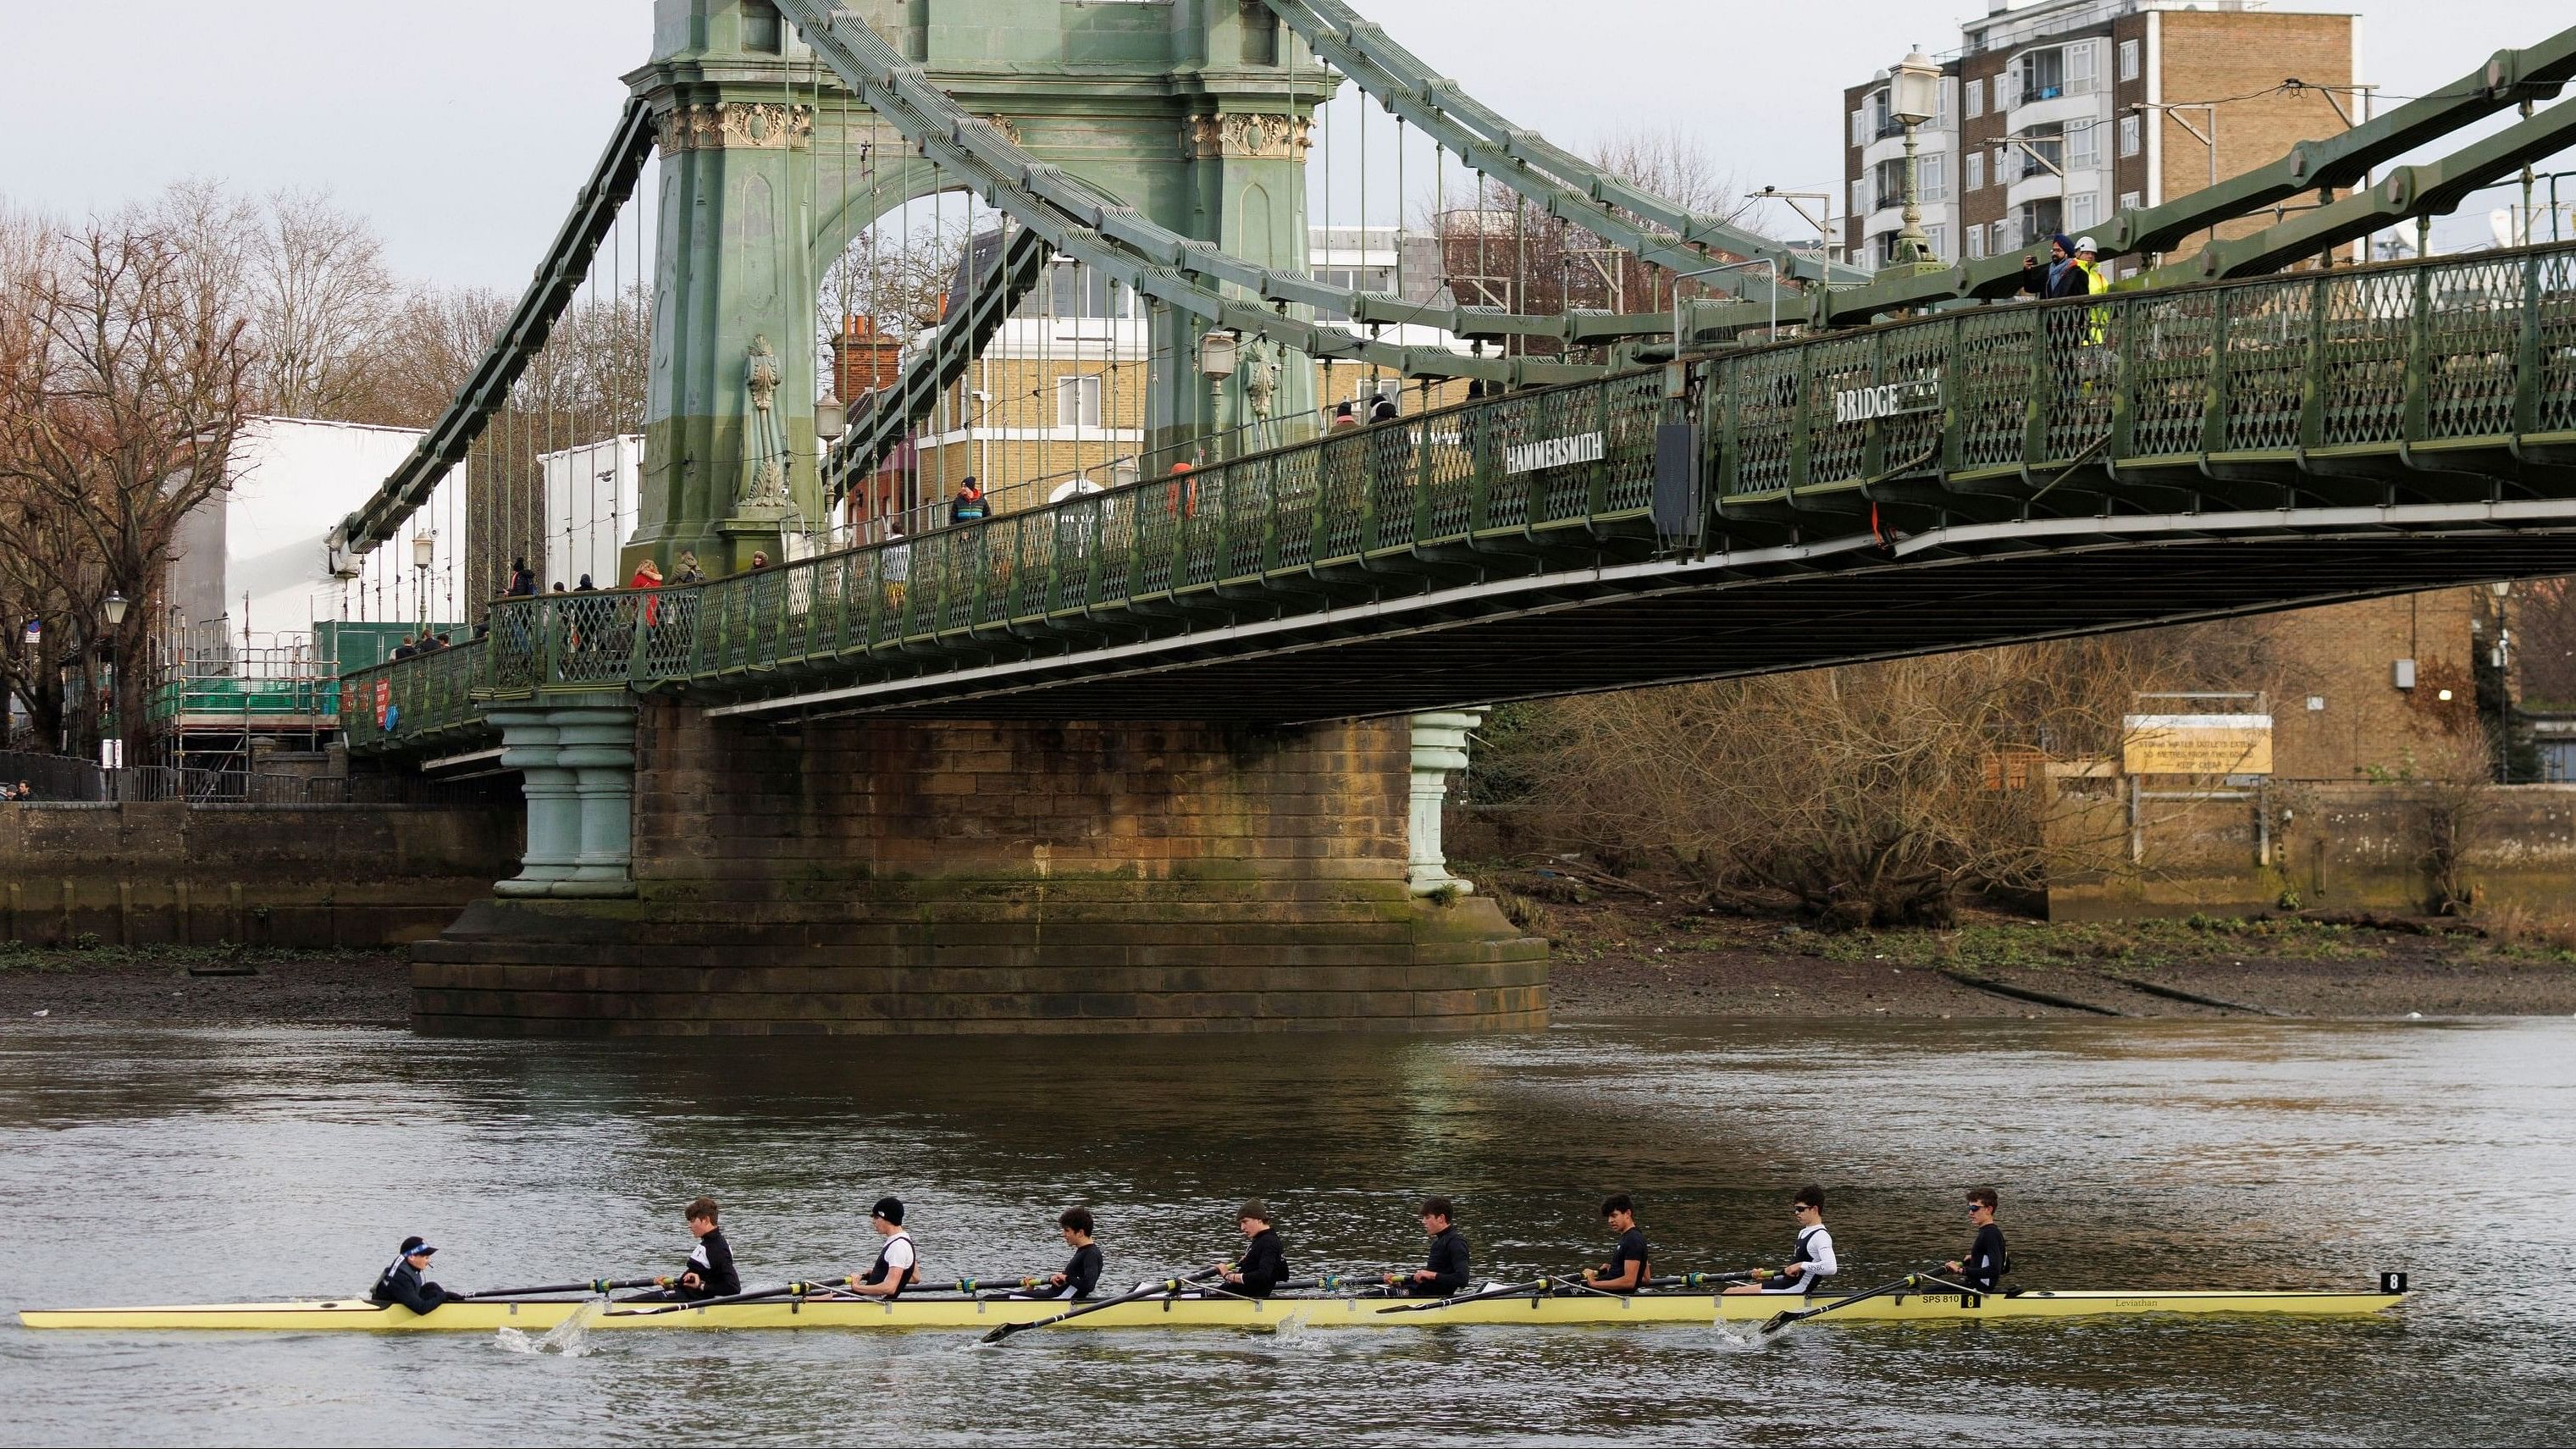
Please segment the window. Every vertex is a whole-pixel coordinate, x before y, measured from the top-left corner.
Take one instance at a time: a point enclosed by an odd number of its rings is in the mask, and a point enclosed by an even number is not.
[[[2119,193],[2118,202],[2118,210],[2122,212],[2136,211],[2142,204],[2142,193],[2134,191]]]
[[[1954,97],[1957,81],[1950,77],[1944,77],[1938,85],[1937,92],[1936,112],[1931,124],[1935,129],[1946,130],[1952,127],[1956,110]]]
[[[1864,215],[1872,211],[1874,207],[1869,178],[1865,176],[1851,181],[1851,213],[1856,216]]]
[[[769,0],[744,0],[740,13],[741,35],[741,49],[747,53],[778,54],[783,52],[783,24],[781,14]]]
[[[2047,198],[2023,204],[2019,210],[2020,234],[2014,245],[2029,245],[2066,229],[2060,198]]]
[[[1102,378],[1097,375],[1085,375],[1057,379],[1057,427],[1062,429],[1097,428],[1102,427]]]
[[[2119,42],[2117,54],[2118,79],[2124,82],[2137,81],[2141,76],[2142,49],[2140,40],[2132,39]]]
[[[2142,118],[2134,113],[2120,118],[2118,125],[2118,154],[2123,157],[2132,157],[2138,155],[2142,145]]]
[[[2070,168],[2091,168],[2099,165],[2100,159],[2099,123],[2090,121],[2076,124],[2066,131],[2064,164]]]
[[[1946,153],[1931,153],[1918,157],[1916,174],[1917,200],[1924,202],[1946,201],[1949,196]],[[1900,157],[1878,163],[1875,169],[1875,192],[1882,206],[1899,206],[1903,204],[1906,187],[1906,161]]]
[[[1866,145],[1871,138],[1868,133],[1868,114],[1865,108],[1853,110],[1850,114],[1850,144],[1856,147]]]
[[[1946,262],[1951,259],[1947,226],[1936,224],[1924,227],[1930,251],[1934,259]]]
[[[1995,106],[1998,111],[2007,111],[2021,104],[2021,73],[2017,67],[2008,67],[1995,77]]]
[[[1989,255],[2002,255],[2011,251],[2018,245],[2016,233],[2018,223],[2008,220],[1999,220],[1990,224]]]
[[[2007,185],[2018,178],[2019,172],[2017,164],[2018,152],[2011,148],[1999,146],[1992,151],[1991,172],[1996,185]]]
[[[1872,94],[1868,102],[1871,121],[1871,139],[1882,139],[1902,135],[1903,126],[1894,119],[1891,109],[1891,99],[1889,90],[1881,90]]]
[[[1966,259],[1973,260],[1981,258],[1986,255],[1987,228],[1982,225],[1970,225],[1965,229],[1964,236]]]
[[[1985,155],[1983,150],[1967,153],[1963,158],[1963,191],[1972,191],[1982,189],[1985,183]]]
[[[2065,214],[2067,228],[2076,232],[2088,231],[2099,219],[2099,193],[2085,192],[2066,197]]]
[[[2016,60],[2014,70],[2017,75],[2016,89],[2022,105],[2058,98],[2067,93],[2066,50],[2057,48],[2029,51]]]
[[[2089,40],[2070,44],[2063,49],[2065,74],[2063,93],[2069,95],[2091,94],[2097,87],[2099,42]]]
[[[1963,88],[1963,116],[1970,118],[1981,116],[1984,112],[1985,85],[1982,79],[1966,81]]]
[[[2021,174],[2062,174],[2067,163],[2065,129],[2061,123],[2028,126],[2023,133],[2024,139],[2015,149],[2021,154]]]

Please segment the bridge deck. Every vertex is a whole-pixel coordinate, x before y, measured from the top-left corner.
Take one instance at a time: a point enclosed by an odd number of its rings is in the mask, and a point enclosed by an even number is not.
[[[2028,305],[1976,308],[1697,361],[1676,400],[1659,371],[1512,394],[1010,515],[688,588],[508,601],[494,607],[487,641],[350,675],[349,739],[360,750],[425,750],[478,735],[486,701],[607,688],[685,692],[725,713],[842,712],[1303,720],[1741,673],[2273,608],[2475,580],[2576,570],[2576,246]],[[1659,441],[1668,457],[1664,528],[1656,526]]]

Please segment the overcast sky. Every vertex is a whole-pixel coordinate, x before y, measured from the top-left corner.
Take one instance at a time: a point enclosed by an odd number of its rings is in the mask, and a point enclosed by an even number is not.
[[[617,76],[647,59],[650,0],[82,0],[1,0],[0,198],[70,215],[148,195],[173,179],[208,176],[251,190],[322,186],[378,224],[398,272],[420,280],[520,288],[607,137],[624,92]],[[1697,139],[1746,185],[1828,190],[1839,178],[1843,87],[1894,61],[1916,42],[1937,53],[1957,47],[1957,20],[1986,8],[1977,0],[1356,0],[1396,38],[1494,107],[1578,150],[1611,133],[1672,126]],[[2532,43],[2576,16],[2565,0],[2371,0],[2363,6],[2366,79],[2411,96],[2468,72],[2495,49]],[[2491,198],[2479,198],[2445,239],[2483,239]]]

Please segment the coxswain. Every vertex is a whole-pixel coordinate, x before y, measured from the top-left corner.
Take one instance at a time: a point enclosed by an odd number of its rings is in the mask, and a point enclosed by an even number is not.
[[[1810,1184],[1799,1189],[1792,1199],[1793,1214],[1798,1227],[1792,1260],[1775,1273],[1759,1272],[1756,1282],[1730,1286],[1723,1291],[1731,1295],[1758,1294],[1811,1294],[1819,1282],[1839,1271],[1832,1236],[1821,1219],[1824,1196],[1820,1187]]]
[[[1994,1188],[1981,1187],[1969,1190],[1967,1202],[1976,1235],[1965,1259],[1947,1262],[1944,1267],[1964,1286],[1978,1292],[1993,1292],[2010,1266],[2004,1237],[1995,1220],[2000,1198]]]
[[[396,1258],[384,1270],[369,1294],[370,1301],[383,1305],[401,1304],[418,1314],[427,1314],[445,1303],[462,1299],[465,1295],[454,1293],[423,1277],[438,1249],[419,1236],[409,1236],[402,1241]]]
[[[1470,1252],[1468,1242],[1454,1226],[1454,1206],[1449,1198],[1435,1195],[1424,1198],[1417,1215],[1430,1242],[1426,1266],[1401,1279],[1390,1279],[1390,1284],[1418,1296],[1444,1297],[1465,1290],[1470,1278]]]
[[[1597,1269],[1585,1269],[1582,1276],[1586,1283],[1600,1291],[1633,1292],[1643,1288],[1648,1280],[1650,1250],[1645,1233],[1636,1223],[1634,1202],[1628,1194],[1618,1193],[1605,1198],[1600,1211],[1608,1227],[1617,1237],[1613,1256],[1607,1264]]]
[[[1271,1211],[1258,1199],[1244,1202],[1238,1211],[1238,1227],[1250,1242],[1236,1263],[1219,1266],[1223,1284],[1247,1297],[1266,1298],[1288,1278],[1288,1267],[1279,1233],[1274,1229]]]
[[[1029,1285],[1026,1292],[1014,1296],[1036,1299],[1084,1300],[1091,1296],[1104,1270],[1104,1256],[1094,1240],[1095,1224],[1093,1216],[1087,1208],[1076,1206],[1065,1210],[1059,1217],[1059,1228],[1064,1241],[1074,1251],[1064,1269]]]
[[[884,1240],[872,1268],[848,1286],[859,1295],[893,1299],[920,1279],[914,1242],[903,1227],[904,1204],[893,1196],[880,1198],[872,1210],[872,1225]]]
[[[681,1302],[739,1294],[743,1289],[726,1239],[719,1225],[719,1205],[713,1197],[699,1196],[683,1209],[687,1227],[696,1240],[684,1269],[675,1281],[665,1280],[668,1296]]]

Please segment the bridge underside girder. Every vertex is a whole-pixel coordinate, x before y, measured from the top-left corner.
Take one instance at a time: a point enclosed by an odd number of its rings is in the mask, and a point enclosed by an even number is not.
[[[2576,573],[2576,510],[2556,533],[2497,529],[2208,538],[1961,559],[1853,548],[1837,568],[1830,553],[1758,567],[1688,571],[1592,571],[1515,580],[1479,601],[1390,601],[1342,616],[1227,628],[1139,645],[1125,668],[1110,669],[1097,652],[865,686],[827,697],[718,705],[719,712],[781,721],[855,713],[932,718],[1184,719],[1273,724],[1392,714],[1526,698],[1729,677],[2257,613],[2475,582]]]

